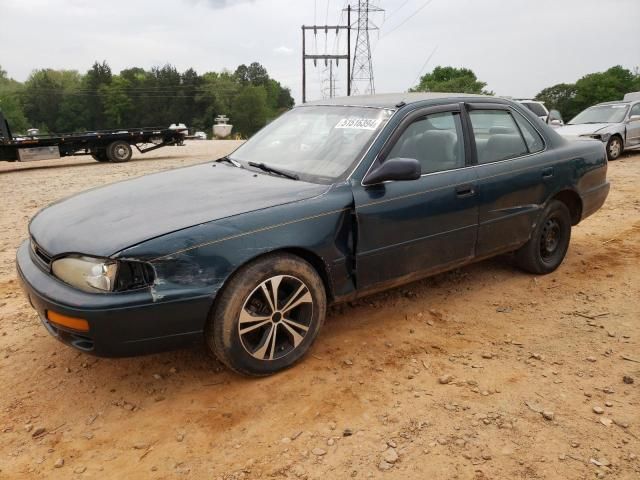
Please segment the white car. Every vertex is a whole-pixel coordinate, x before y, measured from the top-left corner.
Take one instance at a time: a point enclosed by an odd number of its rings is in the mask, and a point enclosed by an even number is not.
[[[633,94],[626,94],[623,101],[606,102],[595,105],[584,110],[568,122],[564,127],[557,129],[557,133],[569,139],[589,138],[598,140],[605,143],[608,159],[613,160],[619,158],[623,151],[633,148],[640,148],[640,91]]]
[[[564,125],[561,114],[558,110],[553,110],[549,111],[543,102],[531,99],[516,99],[516,101],[526,107],[536,115],[544,122],[553,128],[557,128]]]

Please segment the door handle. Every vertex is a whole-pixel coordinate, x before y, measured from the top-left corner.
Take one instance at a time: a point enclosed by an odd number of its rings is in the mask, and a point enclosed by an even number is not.
[[[554,170],[553,167],[549,167],[542,170],[542,178],[545,179],[552,178],[554,174]]]
[[[460,185],[455,187],[456,194],[458,198],[462,198],[469,197],[475,195],[475,189],[473,185],[471,184],[463,184],[465,185]]]

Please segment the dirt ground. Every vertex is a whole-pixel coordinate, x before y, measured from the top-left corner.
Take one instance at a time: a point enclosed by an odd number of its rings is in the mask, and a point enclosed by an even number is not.
[[[120,165],[79,159],[0,165],[0,478],[185,478],[238,479],[266,478],[539,479],[640,479],[640,155],[627,155],[609,166],[612,191],[604,208],[575,229],[565,264],[553,274],[538,278],[516,270],[504,256],[331,309],[329,319],[309,355],[294,368],[270,378],[248,379],[230,373],[205,354],[204,347],[129,359],[97,359],[73,350],[50,338],[18,287],[14,264],[15,249],[27,234],[27,223],[37,210],[58,199],[88,188],[130,177],[214,158],[232,149],[235,143],[204,141],[160,150]]]

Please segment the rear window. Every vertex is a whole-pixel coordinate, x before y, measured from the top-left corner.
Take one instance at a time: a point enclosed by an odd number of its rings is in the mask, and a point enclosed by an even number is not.
[[[478,163],[482,164],[514,158],[528,153],[528,148],[512,115],[507,110],[479,110],[470,112],[470,116],[478,155]]]
[[[536,115],[540,117],[542,116],[546,116],[547,112],[545,107],[538,103],[532,102],[522,102],[522,104]]]

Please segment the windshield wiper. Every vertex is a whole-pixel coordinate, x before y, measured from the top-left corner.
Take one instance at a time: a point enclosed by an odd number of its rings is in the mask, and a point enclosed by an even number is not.
[[[287,172],[271,166],[269,166],[264,163],[248,162],[249,165],[260,169],[263,171],[276,174],[281,176],[295,180],[299,180],[299,176],[295,174]]]
[[[224,156],[214,161],[219,162],[227,162],[235,166],[236,167],[241,167],[242,165],[238,162],[232,159],[227,156]]]

